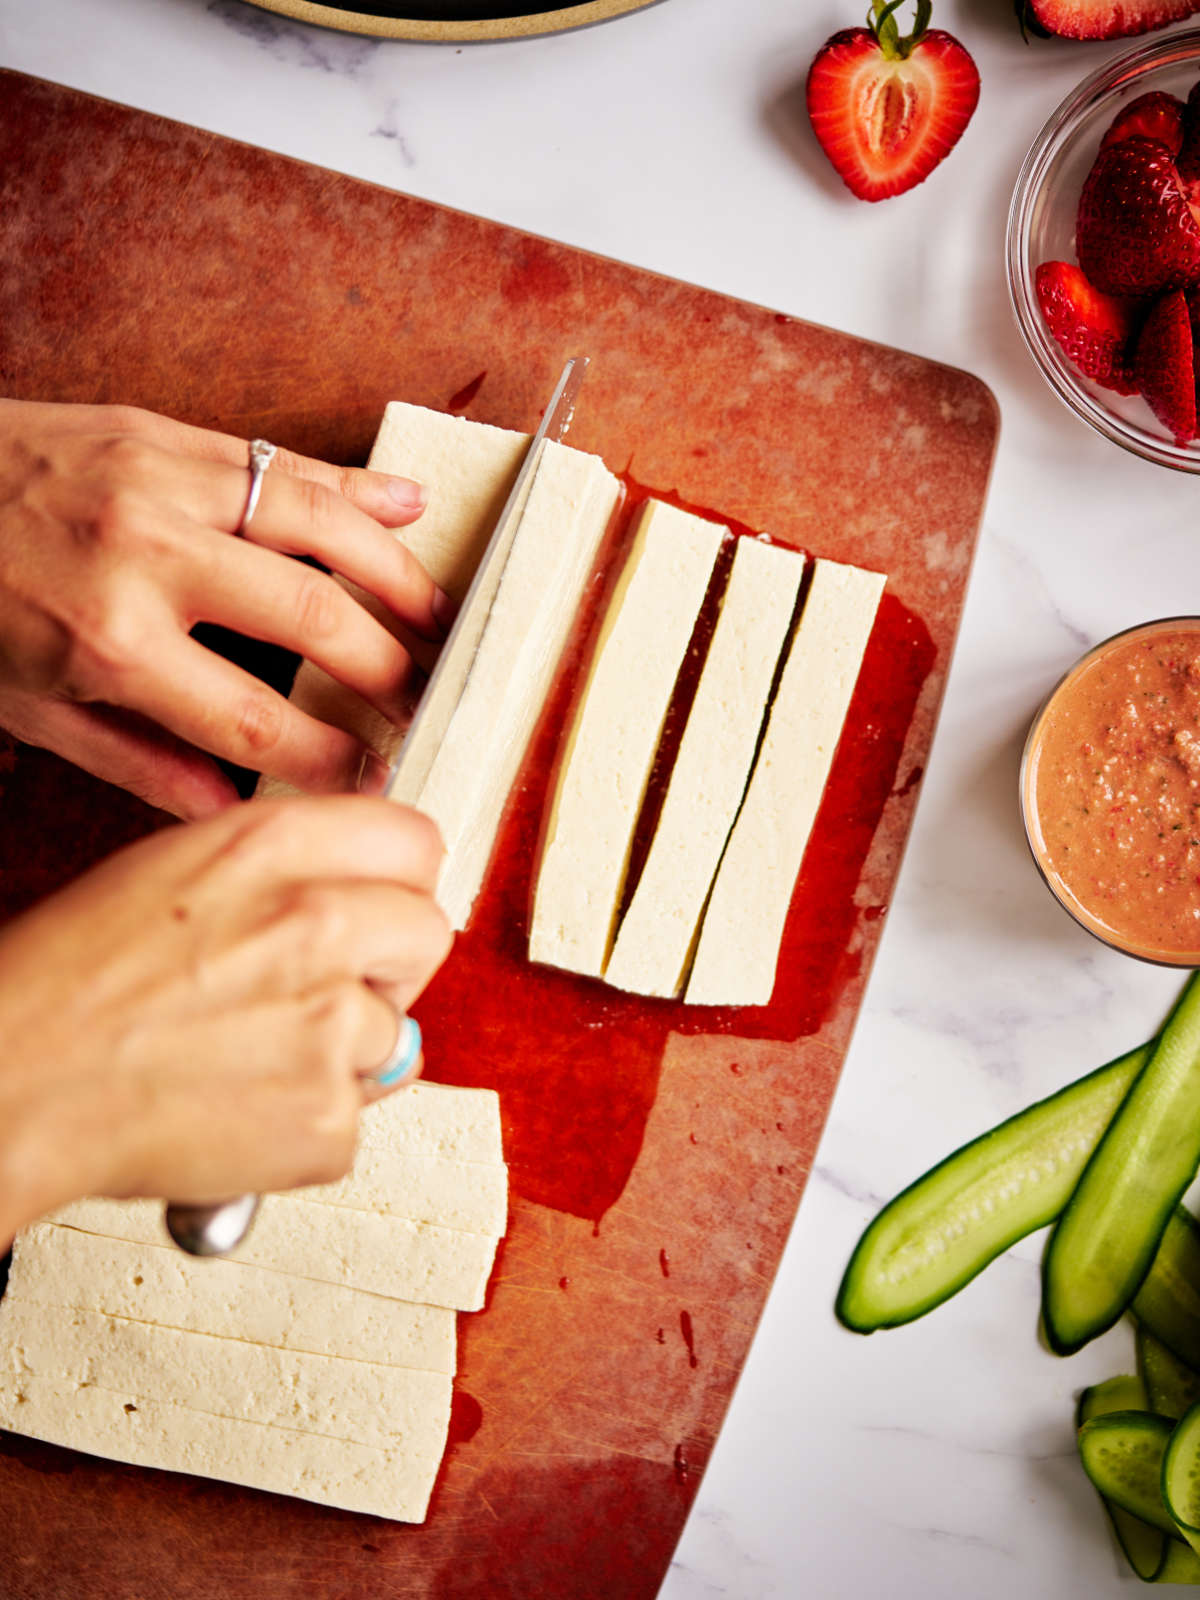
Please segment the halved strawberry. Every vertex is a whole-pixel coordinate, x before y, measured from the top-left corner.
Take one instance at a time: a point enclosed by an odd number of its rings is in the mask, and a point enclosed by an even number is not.
[[[1136,98],[1118,113],[1101,141],[1101,149],[1130,137],[1145,137],[1163,143],[1173,156],[1177,156],[1183,143],[1184,105],[1178,98],[1162,91],[1151,91]]]
[[[1093,288],[1077,265],[1054,260],[1038,267],[1035,282],[1040,308],[1051,333],[1075,366],[1093,381],[1124,395],[1138,392],[1139,386],[1132,369],[1129,347],[1134,324],[1128,304]]]
[[[912,34],[902,38],[893,14],[904,0],[873,0],[869,26],[837,32],[820,48],[807,78],[807,106],[815,134],[840,177],[857,197],[873,201],[901,193],[922,181],[951,150],[973,114],[979,95],[979,75],[969,54],[950,34],[929,28],[932,0],[918,0]]]
[[[1049,32],[1063,37],[1079,39],[1112,39],[1151,31],[1188,16],[1200,9],[1200,4],[1187,0],[1027,0],[1026,15]]]
[[[1082,188],[1077,219],[1076,244],[1079,262],[1091,284],[1107,293],[1120,296],[1145,297],[1200,281],[1200,228],[1181,189],[1174,162],[1166,149],[1157,141],[1134,136],[1101,150]]]
[[[1182,291],[1175,290],[1159,298],[1149,313],[1136,343],[1135,370],[1141,391],[1152,411],[1181,445],[1196,437],[1197,427],[1194,344],[1188,304]]]

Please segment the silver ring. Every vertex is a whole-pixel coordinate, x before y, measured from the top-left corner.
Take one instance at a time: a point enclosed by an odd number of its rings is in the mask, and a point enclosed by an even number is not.
[[[262,489],[262,482],[267,469],[277,453],[277,447],[265,440],[255,439],[249,443],[249,458],[250,486],[244,512],[236,532],[238,536],[244,536],[258,504]]]

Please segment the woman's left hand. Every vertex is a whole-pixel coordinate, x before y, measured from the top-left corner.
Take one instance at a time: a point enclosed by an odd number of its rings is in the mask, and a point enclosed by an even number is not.
[[[247,442],[130,408],[54,405],[0,399],[0,726],[183,818],[198,820],[235,801],[236,791],[211,757],[219,756],[313,792],[353,789],[369,752],[352,736],[302,712],[273,690],[189,637],[196,622],[212,622],[306,656],[392,719],[401,710],[412,664],[405,648],[331,577],[289,556],[308,555],[372,593],[413,632],[432,641],[443,637],[450,603],[390,530],[416,520],[424,501],[418,484],[363,470],[336,467],[280,451],[264,479],[258,508],[239,538],[249,487]]]

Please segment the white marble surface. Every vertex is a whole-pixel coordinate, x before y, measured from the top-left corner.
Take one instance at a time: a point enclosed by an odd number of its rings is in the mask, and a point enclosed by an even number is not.
[[[1172,977],[1102,951],[1052,905],[1025,856],[1015,801],[1022,730],[1043,690],[1084,645],[1134,621],[1200,606],[1199,483],[1138,462],[1087,431],[1042,386],[1011,323],[1001,267],[1006,204],[1020,160],[1041,121],[1073,83],[1119,47],[1021,41],[1007,0],[939,0],[937,19],[970,46],[983,73],[982,103],[958,150],[922,189],[876,207],[853,202],[824,166],[799,111],[809,57],[832,29],[858,21],[857,0],[671,0],[615,24],[551,39],[459,49],[366,41],[291,24],[229,0],[0,0],[0,62],[970,368],[995,388],[1004,417],[1000,452],[956,662],[906,862],[851,1055],[809,1188],[750,1360],[663,1594],[669,1600],[776,1597],[999,1600],[1118,1595],[1122,1579],[1095,1500],[1072,1456],[1071,1399],[1081,1384],[1130,1365],[1130,1339],[1121,1331],[1067,1363],[1043,1353],[1035,1337],[1038,1241],[1012,1252],[947,1308],[915,1327],[862,1341],[837,1327],[830,1306],[848,1251],[875,1205],[963,1139],[1151,1033],[1177,985]]]

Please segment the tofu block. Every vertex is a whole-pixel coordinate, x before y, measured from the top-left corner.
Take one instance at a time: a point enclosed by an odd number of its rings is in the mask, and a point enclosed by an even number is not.
[[[535,890],[529,951],[530,959],[599,978],[609,955],[636,823],[680,666],[685,656],[725,529],[652,499],[644,506],[630,552],[608,607],[558,775]]]
[[[423,1306],[221,1259],[195,1260],[172,1245],[144,1244],[86,1234],[73,1228],[40,1222],[21,1233],[14,1245],[7,1296],[44,1307],[95,1311],[118,1317],[277,1348],[452,1375],[455,1370],[456,1314],[441,1307]]]
[[[0,1428],[78,1450],[147,1467],[177,1471],[302,1498],[356,1512],[418,1523],[424,1519],[448,1432],[449,1404],[445,1420],[428,1418],[419,1433],[398,1447],[385,1449],[232,1418],[211,1416],[179,1405],[142,1399],[137,1392],[115,1392],[94,1384],[84,1386],[62,1378],[4,1374],[0,1376]]]
[[[776,668],[793,616],[806,561],[800,553],[750,538],[738,539],[725,595],[669,783],[655,834],[633,897],[623,918],[605,975],[607,983],[635,993],[663,997],[678,996],[688,969],[704,906],[750,775]]]
[[[507,1168],[501,1165],[447,1161],[441,1157],[360,1151],[352,1174],[334,1184],[311,1187],[294,1191],[299,1198],[437,1225],[499,1238],[506,1232],[507,1206]]]
[[[0,1307],[0,1364],[10,1379],[28,1373],[78,1383],[86,1382],[222,1417],[233,1417],[385,1449],[401,1448],[409,1439],[428,1437],[431,1423],[441,1427],[449,1412],[452,1384],[450,1375],[291,1351],[107,1316],[99,1312],[63,1309],[51,1319],[42,1306],[7,1295]]]
[[[820,559],[792,641],[746,796],[726,849],[705,914],[686,993],[688,1004],[764,1005],[770,1002],[787,912],[844,723],[886,579],[882,575]]]
[[[461,601],[522,464],[531,436],[400,402],[387,405],[368,465],[378,471],[415,479],[425,485],[430,499],[418,520],[395,534],[453,599]],[[355,735],[389,762],[394,761],[404,734],[364,700],[309,661],[303,661],[297,673],[289,699],[307,713]],[[395,625],[379,602],[357,586],[339,579],[358,602],[393,631]],[[274,779],[262,779],[256,793],[265,796],[295,793],[291,786]]]
[[[447,852],[436,893],[454,929],[465,927],[488,864],[510,792],[554,677],[600,542],[619,499],[621,487],[598,459],[548,442],[541,457],[497,588],[472,594],[463,623],[481,626],[473,654],[455,644],[455,669],[432,686],[439,695],[437,716],[423,719],[401,754],[391,797],[414,806],[438,823]]]
[[[497,1242],[488,1236],[301,1199],[294,1195],[267,1195],[246,1238],[228,1259],[384,1296],[458,1310],[481,1309]],[[93,1234],[147,1245],[166,1242],[161,1202],[153,1200],[124,1201],[96,1198],[77,1201],[52,1214],[49,1220]]]
[[[386,1159],[394,1155],[436,1156],[451,1161],[504,1164],[498,1094],[494,1090],[443,1085],[422,1079],[366,1108],[361,1116],[355,1170],[366,1157]]]

